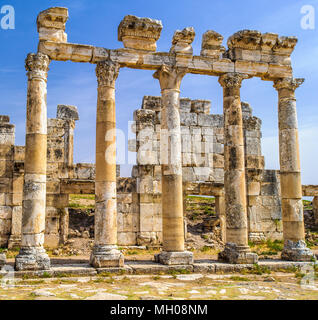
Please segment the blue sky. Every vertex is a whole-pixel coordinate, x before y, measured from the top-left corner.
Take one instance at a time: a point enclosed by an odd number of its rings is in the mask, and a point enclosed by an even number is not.
[[[318,24],[314,30],[303,30],[300,23],[302,16],[300,10],[303,5],[312,5],[318,14],[318,1],[303,0],[246,0],[242,1],[226,0],[177,0],[171,1],[81,0],[77,1],[31,0],[26,1],[0,0],[0,6],[11,5],[15,8],[16,20],[15,30],[0,30],[0,37],[2,45],[0,64],[0,114],[8,114],[16,127],[16,144],[25,145],[26,79],[24,61],[27,54],[36,51],[38,38],[36,28],[36,17],[39,12],[53,6],[68,7],[70,17],[66,27],[69,42],[95,45],[113,49],[122,47],[122,43],[117,41],[117,27],[124,16],[130,14],[162,20],[163,28],[161,38],[157,43],[159,52],[170,50],[172,36],[175,30],[190,26],[195,28],[196,36],[193,46],[195,55],[200,55],[202,34],[208,30],[215,30],[224,36],[224,46],[228,37],[240,29],[252,29],[264,32],[272,32],[287,36],[297,36],[299,41],[292,56],[295,77],[305,77],[307,82],[296,91],[300,134],[302,173],[303,184],[318,184],[317,158],[318,116],[316,104],[318,100]],[[81,120],[77,124],[75,135],[75,162],[94,162],[95,154],[95,123],[97,87],[94,65],[68,62],[51,62],[48,80],[48,116],[54,118],[57,104],[69,104],[78,106]],[[254,115],[263,119],[263,152],[266,158],[266,166],[270,169],[279,169],[277,117],[277,94],[271,83],[255,78],[243,82],[241,93],[242,100],[250,103],[254,111]],[[154,72],[122,69],[117,82],[116,102],[118,127],[126,132],[134,110],[140,107],[143,95],[160,95],[159,82],[151,78]],[[182,82],[181,96],[196,99],[208,99],[212,101],[212,113],[222,113],[222,90],[215,77],[187,75]],[[123,167],[123,175],[129,175],[128,167]]]

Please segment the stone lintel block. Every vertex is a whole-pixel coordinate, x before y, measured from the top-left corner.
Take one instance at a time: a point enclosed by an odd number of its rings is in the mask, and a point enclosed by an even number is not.
[[[216,73],[228,73],[235,72],[235,66],[234,62],[233,62],[229,59],[224,58],[216,61],[213,61],[213,71]]]
[[[74,44],[66,43],[59,43],[52,41],[40,41],[38,51],[49,56],[53,60],[62,61],[66,61],[70,60],[74,62],[92,62],[93,57],[93,53],[94,47],[89,45]]]
[[[127,15],[121,22],[118,28],[118,40],[123,42],[125,48],[149,51],[156,51],[157,46],[156,45],[157,40],[159,40],[163,26],[161,21],[148,18],[142,18],[131,15]]]
[[[124,267],[124,257],[122,253],[118,250],[117,251],[117,246],[95,246],[93,250],[91,255],[90,262],[91,265],[96,268],[117,267]]]
[[[261,78],[264,80],[271,80],[283,78],[292,78],[293,76],[293,71],[291,66],[289,65],[282,65],[273,63],[269,63],[268,68],[268,72]]]
[[[21,248],[21,249],[18,255],[15,260],[15,269],[18,271],[28,271],[45,270],[49,270],[50,268],[50,259],[43,248],[37,247],[30,247],[26,248]]]
[[[167,265],[191,265],[194,263],[193,256],[193,252],[184,251],[182,252],[162,252],[159,254],[155,255],[155,261],[162,264]]]
[[[68,9],[60,7],[53,7],[41,12],[37,18],[37,26],[40,40],[49,40],[59,42],[67,42],[67,34],[63,31],[65,31],[65,26],[68,19]]]
[[[308,248],[307,247],[305,241],[301,240],[294,242],[290,240],[288,240],[285,244],[283,251],[281,256],[283,260],[292,261],[311,261],[315,260],[315,256],[313,252]]]
[[[233,243],[227,243],[225,248],[223,252],[219,253],[218,259],[232,264],[256,264],[258,261],[258,255],[255,253],[251,252],[249,247],[247,246],[239,246]]]
[[[77,107],[76,106],[66,105],[58,105],[57,108],[57,117],[58,119],[69,120],[79,120],[79,116]]]

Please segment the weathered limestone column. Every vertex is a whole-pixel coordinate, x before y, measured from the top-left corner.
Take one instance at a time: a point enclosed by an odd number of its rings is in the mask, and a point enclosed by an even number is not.
[[[232,263],[256,263],[258,260],[258,256],[250,251],[248,244],[248,233],[247,214],[246,191],[244,144],[243,129],[242,110],[240,96],[240,90],[242,81],[248,77],[238,73],[227,73],[220,77],[219,82],[223,88],[224,98],[224,141],[225,177],[224,181],[225,187],[226,232],[226,246],[224,251],[219,254],[219,259]]]
[[[183,195],[182,172],[181,145],[180,112],[179,114],[180,102],[180,87],[181,81],[186,73],[186,68],[181,68],[164,66],[154,74],[154,78],[159,79],[162,92],[161,132],[160,146],[161,152],[162,180],[162,204],[163,226],[163,252],[155,257],[157,262],[164,264],[172,265],[193,264],[193,253],[185,251],[184,239]]]
[[[284,249],[282,253],[282,259],[294,261],[310,261],[314,254],[306,247],[303,211],[301,176],[299,151],[298,130],[298,125],[296,107],[295,91],[304,81],[304,79],[285,78],[274,81],[274,88],[278,91],[279,99],[278,107],[279,129],[280,168],[282,203],[283,230],[284,240]]]
[[[96,125],[96,169],[95,192],[96,197],[95,214],[95,239],[94,248],[91,257],[91,265],[98,268],[107,267],[118,267],[124,265],[124,257],[117,248],[117,220],[116,185],[116,134],[115,91],[115,82],[119,73],[119,65],[109,60],[97,63],[96,72],[98,83],[97,120]]]
[[[16,270],[44,270],[50,268],[50,260],[43,247],[44,241],[46,204],[46,174],[47,152],[47,106],[46,102],[47,92],[47,75],[50,61],[48,56],[40,53],[36,54],[29,54],[26,60],[26,67],[28,78],[27,113],[26,130],[25,167],[24,181],[23,202],[22,227],[22,235],[21,250],[15,261],[15,266]]]

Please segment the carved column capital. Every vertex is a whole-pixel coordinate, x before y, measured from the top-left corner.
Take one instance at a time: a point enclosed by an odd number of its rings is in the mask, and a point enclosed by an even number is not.
[[[46,81],[47,79],[47,74],[49,70],[50,59],[47,55],[40,53],[35,54],[33,53],[29,53],[25,61],[25,66],[28,76],[30,80],[36,78]]]
[[[106,86],[110,87],[115,88],[115,81],[117,80],[119,73],[120,65],[110,60],[106,60],[104,61],[98,62],[96,68],[96,74],[99,86]]]
[[[293,91],[294,91],[300,86],[304,83],[305,79],[303,78],[283,78],[274,81],[274,87],[276,90],[287,89]]]
[[[163,65],[159,70],[155,72],[153,76],[154,78],[159,80],[161,88],[161,90],[168,90],[166,89],[174,90],[178,90],[179,92],[180,88],[181,82],[183,78],[187,73],[188,69],[186,68],[171,66]]]
[[[239,73],[228,73],[221,75],[219,78],[219,82],[223,88],[241,88],[242,80],[250,78],[247,75]]]

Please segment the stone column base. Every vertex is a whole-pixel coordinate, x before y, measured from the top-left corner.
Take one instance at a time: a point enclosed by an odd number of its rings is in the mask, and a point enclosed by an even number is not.
[[[46,252],[44,248],[36,248],[32,247],[34,248],[21,248],[21,249],[18,255],[15,260],[15,269],[18,271],[33,270],[31,271],[40,270],[49,270],[50,268],[50,259]]]
[[[301,240],[294,242],[290,240],[288,240],[284,247],[283,251],[282,252],[281,257],[283,260],[292,261],[301,261],[299,262],[306,261],[311,261],[315,260],[315,256],[313,252],[308,248],[307,247],[305,241]]]
[[[90,263],[93,267],[97,268],[116,267],[124,267],[124,256],[117,248],[117,246],[101,246],[97,245],[99,246],[95,246],[92,252],[90,259]]]
[[[164,251],[159,254],[155,255],[155,261],[162,264],[167,265],[189,265],[193,264],[194,260],[193,259],[193,253],[191,252],[186,251],[180,252],[166,252]]]
[[[247,246],[239,246],[233,243],[227,243],[223,252],[219,253],[218,258],[219,260],[227,262],[233,264],[254,264],[258,262],[258,256],[256,253],[252,253],[249,247]]]

